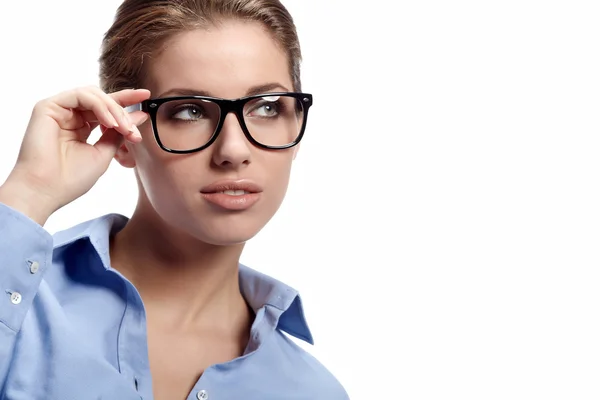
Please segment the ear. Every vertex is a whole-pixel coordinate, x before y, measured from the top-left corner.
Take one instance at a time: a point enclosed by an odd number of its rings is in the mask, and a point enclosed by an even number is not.
[[[117,150],[114,159],[125,168],[134,168],[136,164],[132,149],[133,145],[129,142],[124,140]],[[131,120],[135,125],[139,127],[145,123],[148,119],[148,114],[140,111],[135,111],[128,114]]]
[[[119,147],[114,157],[115,160],[125,168],[134,168],[136,165],[131,148],[131,143],[124,140]]]

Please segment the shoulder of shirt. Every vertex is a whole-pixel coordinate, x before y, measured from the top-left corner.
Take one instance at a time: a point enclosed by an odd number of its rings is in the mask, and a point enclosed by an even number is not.
[[[283,333],[279,333],[280,339],[293,354],[294,363],[295,379],[306,389],[311,387],[321,395],[326,393],[328,399],[337,400],[347,400],[349,397],[344,387],[330,370],[312,354]]]
[[[274,311],[278,318],[277,328],[312,345],[314,340],[305,317],[301,298],[297,290],[276,279],[240,263],[239,267],[240,275],[240,288],[249,305],[257,312],[261,307],[271,307]],[[54,233],[53,238],[55,251],[83,239],[88,239],[101,257],[108,257],[109,243],[109,237],[110,233],[121,229],[128,221],[128,217],[113,213],[82,222],[70,228]]]

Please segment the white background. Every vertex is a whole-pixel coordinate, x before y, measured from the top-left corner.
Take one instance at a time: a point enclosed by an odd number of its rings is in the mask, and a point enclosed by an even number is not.
[[[247,248],[243,261],[300,289],[317,345],[305,346],[334,373],[355,399],[600,399],[600,153],[600,12],[595,1],[495,1],[287,0],[296,20],[304,53],[303,88],[315,96],[307,133],[295,168],[289,194],[278,216]],[[97,84],[97,61],[101,39],[120,1],[32,0],[3,2],[0,22],[1,119],[0,179],[4,180],[12,166],[33,105],[38,100],[74,86]],[[137,196],[133,175],[115,164],[89,194],[55,214],[46,227],[52,232],[109,212],[131,213]]]

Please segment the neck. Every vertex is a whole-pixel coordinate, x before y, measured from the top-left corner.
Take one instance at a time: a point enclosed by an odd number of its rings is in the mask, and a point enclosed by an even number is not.
[[[149,319],[166,326],[192,329],[205,324],[223,324],[222,329],[231,331],[232,326],[246,326],[249,322],[251,312],[240,292],[238,263],[244,244],[232,246],[217,246],[204,243],[186,233],[166,224],[158,216],[148,217],[148,213],[144,213],[138,208],[129,222],[111,241],[111,265],[129,279],[139,291],[147,310]]]

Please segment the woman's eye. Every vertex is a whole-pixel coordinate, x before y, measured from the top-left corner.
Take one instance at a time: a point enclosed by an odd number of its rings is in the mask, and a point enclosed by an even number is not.
[[[253,110],[251,114],[254,116],[265,117],[271,117],[275,116],[279,114],[279,108],[277,103],[273,102],[267,102],[258,106]]]
[[[173,112],[172,117],[173,119],[188,120],[193,120],[198,119],[202,117],[202,112],[200,108],[196,106],[184,106],[186,107],[181,107],[177,110]]]

